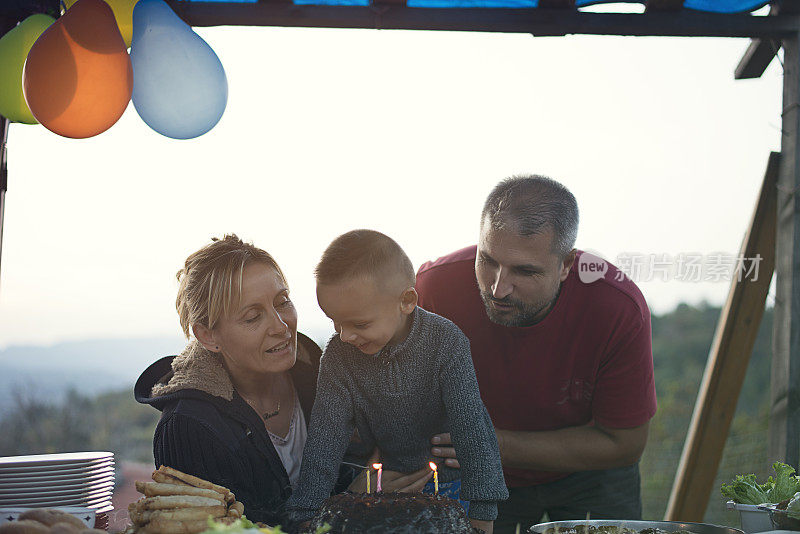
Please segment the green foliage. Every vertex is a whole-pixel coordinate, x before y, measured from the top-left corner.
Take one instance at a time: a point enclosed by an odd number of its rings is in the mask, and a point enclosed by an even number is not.
[[[642,484],[643,518],[657,520],[663,518],[689,426],[695,402],[720,313],[720,309],[703,304],[697,307],[681,304],[673,312],[652,318],[653,348],[658,405],[658,412],[651,421],[648,443],[640,463]],[[733,479],[736,474],[753,472],[760,480],[766,480],[771,463],[767,457],[770,384],[772,309],[767,309],[763,317],[715,482],[715,488]],[[726,498],[713,492],[703,521],[710,523],[739,527],[738,512],[726,511],[724,504]]]
[[[4,430],[0,435],[0,455],[40,454],[65,451],[106,450],[114,452],[117,459],[153,464],[152,437],[160,413],[150,407],[137,404],[131,390],[108,393],[92,398],[70,390],[63,402],[58,404],[42,401],[34,393],[18,390],[14,392],[14,409],[8,411],[0,421],[0,427]]]

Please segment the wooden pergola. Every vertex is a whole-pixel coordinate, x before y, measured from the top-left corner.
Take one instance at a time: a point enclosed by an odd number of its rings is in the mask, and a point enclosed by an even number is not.
[[[762,316],[773,272],[776,278],[769,442],[769,460],[780,460],[800,468],[800,197],[800,27],[800,0],[779,0],[771,3],[769,15],[703,13],[683,8],[684,0],[646,0],[644,14],[579,12],[573,0],[539,0],[539,7],[528,9],[475,8],[417,8],[407,6],[405,0],[373,0],[369,6],[294,5],[290,0],[271,0],[249,3],[167,0],[179,16],[191,26],[227,25],[465,31],[527,33],[537,36],[561,36],[572,34],[639,36],[724,37],[752,38],[752,42],[735,71],[736,79],[760,77],[781,47],[784,51],[784,72],[781,152],[770,154],[760,194],[741,248],[740,257],[760,259],[758,280],[734,280],[719,320],[665,516],[667,520],[702,521],[705,512]],[[0,248],[7,177],[6,156],[8,121],[0,116]],[[57,0],[11,0],[17,11],[0,9],[0,36],[23,18],[19,6],[27,3],[32,11]],[[750,266],[745,258],[741,267],[746,273]]]

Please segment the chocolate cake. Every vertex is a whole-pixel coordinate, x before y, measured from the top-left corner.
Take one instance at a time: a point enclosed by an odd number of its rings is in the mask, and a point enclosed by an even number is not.
[[[396,534],[469,534],[483,532],[478,529],[473,529],[462,506],[455,500],[439,495],[394,492],[392,493],[345,493],[332,496],[325,503],[320,511],[311,523],[311,532],[326,524],[331,526],[330,534],[348,533],[367,534],[391,533]]]

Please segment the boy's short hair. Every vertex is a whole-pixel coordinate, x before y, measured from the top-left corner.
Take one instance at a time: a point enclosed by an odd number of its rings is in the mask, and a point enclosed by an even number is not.
[[[398,279],[409,287],[414,286],[416,280],[413,265],[404,251],[393,239],[377,231],[366,229],[358,229],[347,232],[334,239],[324,252],[314,272],[318,284],[328,285],[359,277],[372,277],[381,288],[385,283]]]

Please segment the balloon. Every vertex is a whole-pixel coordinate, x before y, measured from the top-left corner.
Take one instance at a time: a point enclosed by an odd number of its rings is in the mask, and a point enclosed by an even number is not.
[[[118,27],[125,43],[126,47],[130,47],[132,36],[132,13],[137,0],[105,0],[108,5],[112,8]],[[74,3],[78,0],[64,0],[67,9],[71,8]]]
[[[75,5],[45,31],[31,48],[23,72],[23,90],[26,101],[35,118],[48,129],[64,137],[85,138],[99,134],[111,127],[122,115],[130,99],[133,83],[133,74],[129,56],[109,6],[102,0],[78,0]]]
[[[227,101],[227,81],[221,62],[210,46],[176,15],[163,0],[139,0],[133,13],[133,37],[131,49],[131,60],[134,71],[134,83],[132,99],[135,109],[147,125],[162,135],[177,139],[188,139],[202,135],[215,126],[224,112]]]
[[[25,101],[22,89],[22,75],[24,63],[30,49],[38,37],[56,20],[46,14],[36,14],[30,16],[3,36],[0,40],[0,114],[14,122],[29,124],[37,124],[36,120]]]

